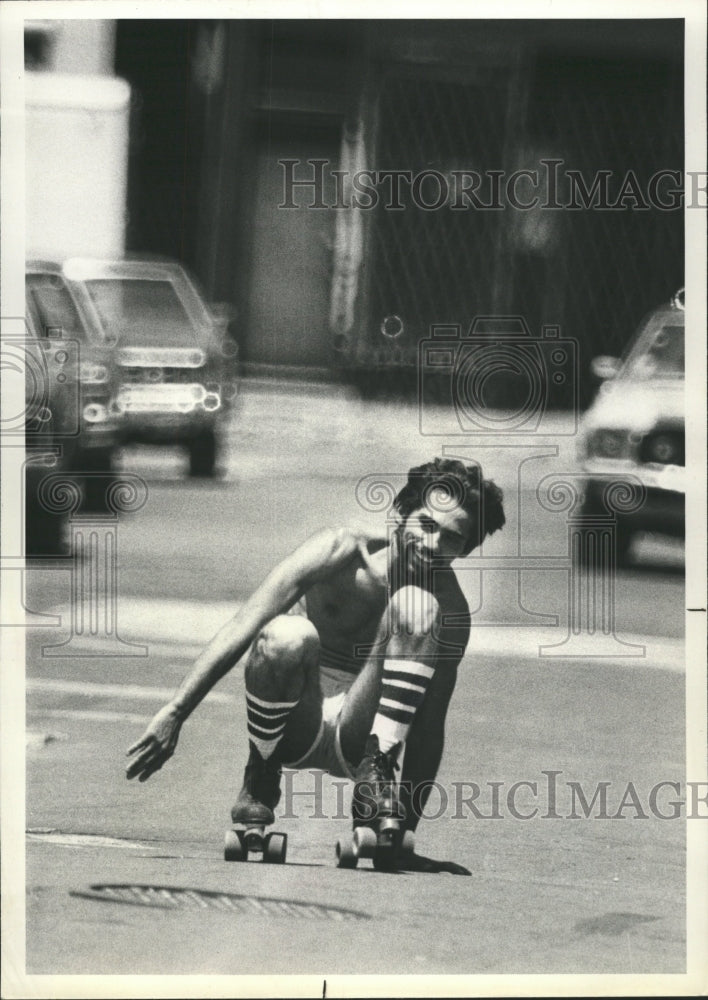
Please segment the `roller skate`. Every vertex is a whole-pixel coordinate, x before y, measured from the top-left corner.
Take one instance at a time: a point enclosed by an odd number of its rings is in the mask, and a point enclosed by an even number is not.
[[[395,773],[398,768],[397,760],[402,744],[397,744],[385,753],[380,750],[378,737],[372,733],[367,740],[364,756],[357,769],[352,802],[353,832],[351,839],[339,840],[336,846],[337,868],[356,868],[359,858],[371,858],[375,869],[386,871],[395,871],[402,856],[412,853],[414,849],[414,836],[412,832],[404,830],[405,810],[399,798]]]
[[[279,832],[265,833],[265,828],[274,823],[274,810],[280,798],[280,784],[281,768],[279,763],[270,758],[265,761],[254,744],[250,743],[249,757],[244,773],[243,787],[231,812],[234,828],[226,832],[224,855],[225,861],[247,861],[249,854],[260,855],[263,863],[285,863],[287,847],[287,835]]]

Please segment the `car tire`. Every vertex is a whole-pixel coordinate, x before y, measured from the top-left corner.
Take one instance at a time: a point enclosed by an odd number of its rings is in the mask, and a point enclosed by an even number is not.
[[[617,522],[615,537],[616,543],[616,565],[619,569],[625,567],[631,564],[630,551],[634,533],[629,524],[620,518]]]
[[[68,514],[48,511],[40,500],[39,494],[42,477],[35,473],[29,474],[25,467],[24,527],[25,558],[37,558],[63,556],[69,556],[66,538],[67,534]]]
[[[217,450],[217,440],[216,433],[213,427],[200,432],[188,442],[189,458],[189,473],[191,477],[212,477],[215,473]]]
[[[620,517],[616,520],[615,541],[615,565],[619,568],[626,567],[631,561],[629,557],[634,531],[630,523],[627,519]],[[607,517],[608,512],[598,494],[592,486],[587,486],[584,499],[580,511],[582,516],[592,516],[603,515]],[[580,548],[581,558],[586,552],[584,543]]]

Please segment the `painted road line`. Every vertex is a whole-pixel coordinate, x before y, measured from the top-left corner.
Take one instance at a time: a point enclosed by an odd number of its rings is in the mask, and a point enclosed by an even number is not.
[[[160,845],[124,840],[104,835],[92,834],[65,833],[54,830],[35,830],[31,829],[26,832],[26,840],[68,847],[75,847],[115,848],[127,850],[135,850],[156,849]]]
[[[27,679],[26,686],[29,692],[69,694],[92,697],[109,697],[166,702],[174,696],[174,688],[161,688],[138,685],[105,684],[80,681],[72,681],[50,678],[37,677]],[[233,696],[219,692],[212,692],[205,697],[204,702],[231,704],[236,700]]]
[[[465,657],[474,660],[478,658],[535,661],[540,665],[552,664],[554,657],[539,654],[539,647],[560,642],[558,630],[519,629],[504,627],[486,627],[473,630]],[[628,645],[628,653],[632,653],[631,647],[644,647],[644,655],[610,656],[599,656],[591,640],[586,643],[584,656],[578,656],[577,649],[573,660],[618,666],[662,669],[680,673],[685,673],[685,645],[684,640],[622,633],[621,640]],[[139,640],[148,645],[148,657],[177,661],[194,661],[203,650],[204,645],[191,645],[153,640],[143,634]],[[96,658],[100,658],[106,646],[99,641],[82,640],[85,649],[94,649]],[[572,657],[560,654],[556,658],[568,662]],[[113,662],[120,662],[120,658],[111,654]]]
[[[121,637],[127,641],[160,642],[176,645],[184,644],[189,648],[202,647],[240,610],[242,603],[237,601],[221,601],[207,602],[179,599],[165,599],[119,595],[118,606]],[[533,643],[557,642],[564,636],[562,627],[540,629],[501,623],[476,627],[473,620],[473,637],[487,649],[497,641],[504,656],[511,647],[525,648],[529,644],[524,635]],[[619,638],[628,643],[655,644],[665,643],[671,646],[683,642],[683,639],[660,636],[643,636],[622,633]],[[69,622],[69,606],[65,605],[47,609],[51,614],[62,616],[63,621]]]
[[[148,644],[148,656],[193,660],[222,626],[234,616],[240,605],[236,602],[202,602],[120,596],[118,604],[119,631],[123,640]],[[621,666],[663,669],[678,672],[685,672],[685,641],[681,638],[621,633],[617,637],[626,647],[615,646],[611,655],[597,655],[605,651],[600,645],[601,635],[585,637],[582,649],[574,648],[575,658],[580,651],[583,659]],[[567,634],[562,627],[538,628],[500,624],[473,627],[466,655],[472,657],[535,660],[541,663],[553,662],[547,653],[539,655],[540,648],[561,643]],[[97,657],[101,655],[103,640],[96,636],[95,647],[91,638],[87,635],[81,642],[88,648],[95,648]],[[62,615],[62,621],[69,622],[68,608],[54,607],[50,612]],[[565,658],[560,647],[557,658]],[[640,656],[636,647],[645,647]]]
[[[103,638],[87,636],[81,639],[82,647],[82,652],[85,658],[96,659],[108,658],[114,663],[130,660],[164,659],[179,662],[195,660],[204,649],[206,642],[199,644],[172,643],[158,640],[141,640],[141,645],[147,646],[147,653],[132,654],[126,646],[123,651],[117,655],[115,644],[107,645]],[[68,653],[61,656],[55,654],[50,657],[53,664],[62,659],[76,660]],[[54,640],[56,635],[47,630],[42,633],[43,644],[51,645],[46,639]],[[87,655],[90,650],[91,656]]]
[[[686,668],[686,648],[683,640],[625,633],[620,635],[621,641],[628,644],[628,653],[632,654],[632,647],[644,647],[643,655],[611,656],[598,656],[591,639],[587,641],[584,656],[563,656],[562,651],[555,657],[539,654],[539,647],[561,642],[564,634],[558,629],[511,628],[503,626],[486,627],[473,630],[465,658],[474,661],[480,658],[489,659],[536,661],[540,666],[552,664],[554,659],[561,660],[565,663],[579,662],[662,670],[669,670],[675,673],[684,673]],[[139,640],[148,645],[148,657],[176,661],[194,661],[204,649],[204,645],[191,645],[154,640],[143,634]],[[82,641],[86,649],[94,649],[97,660],[101,657],[106,645],[86,639]],[[112,662],[120,662],[120,658],[111,653]]]
[[[178,646],[203,646],[234,616],[241,606],[240,602],[232,601],[210,602],[132,597],[119,595],[117,605],[118,633],[124,641],[135,642],[137,636],[147,637],[148,641],[165,642]],[[63,631],[70,623],[71,617],[69,604],[50,609],[52,614],[61,616]],[[92,636],[82,636],[82,642],[91,641]],[[96,642],[105,644],[105,640],[97,635]]]
[[[141,715],[124,712],[95,710],[38,708],[28,710],[29,717],[41,718],[63,719],[94,722],[108,722],[144,725],[151,718],[150,713]]]

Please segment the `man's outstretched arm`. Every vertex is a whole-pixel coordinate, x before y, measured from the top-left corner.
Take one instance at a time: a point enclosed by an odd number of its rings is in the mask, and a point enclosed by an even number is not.
[[[405,828],[414,831],[421,819],[439,769],[444,745],[444,726],[448,705],[456,683],[457,668],[453,663],[438,666],[434,680],[414,720],[406,746],[402,776],[401,800],[406,810]],[[468,869],[454,862],[437,860],[414,853],[402,859],[402,868],[411,871],[465,875],[472,874]]]
[[[425,698],[417,712],[407,739],[401,781],[402,801],[406,810],[405,828],[415,831],[424,811],[439,769],[444,746],[444,727],[447,710],[456,682],[457,668],[455,664],[443,664],[438,666]]]
[[[365,537],[348,529],[325,529],[303,543],[271,572],[231,620],[225,624],[204,649],[168,703],[156,714],[139,740],[132,744],[126,755],[134,757],[126,769],[127,778],[138,777],[142,782],[160,768],[174,753],[182,724],[218,681],[243,657],[261,628],[275,616],[287,610],[316,582],[353,557],[366,543]]]

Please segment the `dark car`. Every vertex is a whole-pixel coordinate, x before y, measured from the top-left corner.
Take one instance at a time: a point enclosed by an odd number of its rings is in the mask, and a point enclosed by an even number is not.
[[[670,302],[655,309],[642,321],[622,360],[607,357],[595,358],[592,364],[593,373],[603,380],[597,396],[583,418],[579,436],[581,466],[586,475],[585,514],[602,511],[602,491],[610,482],[621,482],[624,476],[638,479],[647,493],[644,502],[636,511],[618,517],[617,555],[620,562],[626,557],[634,531],[643,530],[683,537],[685,533],[685,416],[684,381],[685,318],[683,289]]]
[[[42,493],[42,484],[48,475],[61,475],[76,486],[83,510],[103,506],[107,478],[111,475],[113,454],[119,442],[119,425],[114,403],[117,386],[117,370],[110,350],[86,308],[64,279],[60,265],[42,261],[27,261],[25,270],[26,324],[26,417],[25,538],[27,555],[61,553],[66,515],[54,514]]]
[[[233,359],[236,345],[226,337],[225,323],[209,309],[184,267],[174,261],[138,260],[102,261],[75,258],[64,263],[64,274],[88,299],[107,342],[113,345],[121,379],[115,403],[120,413],[122,439],[127,442],[178,443],[188,448],[190,475],[209,476],[214,474],[223,419],[233,393]]]

